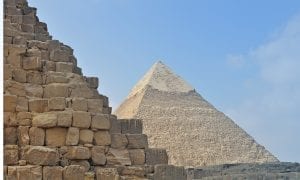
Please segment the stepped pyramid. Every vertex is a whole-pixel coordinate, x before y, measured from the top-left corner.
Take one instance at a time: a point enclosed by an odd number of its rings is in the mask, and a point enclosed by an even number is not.
[[[144,127],[144,131],[148,136],[150,147],[157,147],[166,148],[169,156],[169,164],[191,166],[215,165],[229,163],[248,163],[277,162],[278,160],[268,151],[237,125],[228,117],[214,107],[197,93],[193,87],[187,83],[180,77],[175,74],[165,65],[159,61],[153,65],[149,71],[137,84],[132,90],[125,101],[118,107],[115,113],[119,118],[137,118],[143,120]]]

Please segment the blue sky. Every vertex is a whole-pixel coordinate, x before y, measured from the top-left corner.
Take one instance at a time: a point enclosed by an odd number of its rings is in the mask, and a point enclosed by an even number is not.
[[[180,0],[87,0],[83,1],[69,0],[53,0],[49,1],[29,0],[30,5],[38,8],[38,15],[41,21],[47,22],[49,30],[53,37],[74,48],[78,63],[86,76],[98,76],[100,80],[99,92],[109,96],[111,105],[115,108],[127,95],[132,87],[157,60],[161,60],[196,88],[199,93],[219,109],[231,117],[238,124],[282,161],[295,161],[300,162],[300,79],[300,1],[294,0],[242,0],[194,0],[186,1]]]

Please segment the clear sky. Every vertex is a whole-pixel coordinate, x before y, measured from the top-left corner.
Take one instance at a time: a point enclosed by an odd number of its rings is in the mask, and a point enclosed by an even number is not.
[[[99,92],[110,97],[110,105],[116,108],[127,95],[132,87],[157,60],[161,60],[196,88],[199,93],[219,109],[231,117],[238,124],[282,161],[300,162],[300,31],[300,0],[194,0],[73,0],[29,0],[30,5],[38,8],[38,15],[40,19],[48,24],[48,28],[53,37],[74,48],[76,57],[86,76],[98,76],[100,80]]]

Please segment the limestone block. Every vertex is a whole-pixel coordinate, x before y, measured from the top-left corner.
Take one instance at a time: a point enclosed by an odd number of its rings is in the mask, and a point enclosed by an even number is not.
[[[26,71],[22,69],[14,69],[12,73],[13,73],[12,76],[13,80],[18,81],[16,82],[26,83],[27,79],[26,78],[27,74],[26,76]]]
[[[42,70],[42,63],[40,58],[36,57],[23,57],[22,61],[23,63],[23,69],[28,70],[38,70],[36,71]]]
[[[91,157],[91,153],[89,149],[90,148],[79,146],[70,146],[68,149],[67,153],[65,155],[66,158],[69,159],[73,160],[74,159],[80,160],[89,159]]]
[[[41,128],[33,127],[32,126],[29,130],[30,144],[30,145],[37,146],[42,146],[44,145],[45,137],[45,130]]]
[[[186,175],[186,173],[184,167],[178,167],[171,165],[156,165],[155,167],[154,174],[153,178],[156,179],[173,180],[182,180],[187,178]]]
[[[45,98],[56,97],[68,97],[69,92],[69,88],[68,85],[64,84],[57,83],[53,83],[53,84],[46,85],[44,89],[44,96]]]
[[[31,48],[36,47],[40,49],[47,50],[48,48],[48,47],[47,43],[35,40],[29,40],[28,43],[28,48]]]
[[[126,148],[127,144],[128,146],[128,141],[126,135],[124,134],[111,134],[111,147],[114,148],[118,149],[122,149]]]
[[[8,93],[13,94],[19,96],[26,96],[26,93],[24,84],[13,81],[4,81],[4,87],[3,87],[5,91],[5,93]]]
[[[56,50],[60,48],[60,42],[57,40],[47,40],[46,42],[48,45],[48,50],[51,51]]]
[[[111,124],[110,133],[114,134],[112,133],[116,133],[115,134],[121,133],[121,126],[120,121],[118,121],[116,116],[112,115],[110,115],[110,120]]]
[[[18,154],[18,146],[16,145],[4,145],[4,164],[7,165],[14,165],[18,164],[19,157]]]
[[[72,112],[65,111],[63,112],[59,112],[57,115],[57,125],[63,127],[70,127],[72,124],[72,116],[73,118]]]
[[[126,136],[128,140],[128,146],[126,146],[130,149],[141,149],[148,148],[148,143],[147,136],[144,134],[127,134]]]
[[[25,91],[27,96],[35,97],[40,98],[42,98],[43,94],[43,90],[44,91],[42,86],[33,84],[26,84],[25,87]]]
[[[94,96],[94,91],[93,93],[92,89],[88,88],[87,84],[85,83],[77,83],[72,85],[72,89],[70,97],[76,97],[89,98],[93,98]]]
[[[97,89],[99,85],[99,81],[97,77],[85,77],[87,84],[88,82],[88,87],[92,88]]]
[[[18,138],[18,144],[21,146],[29,145],[29,127],[27,126],[19,126],[17,130]]]
[[[75,111],[87,111],[88,107],[87,109],[87,100],[84,98],[73,98],[72,101],[72,109]]]
[[[4,117],[4,125],[7,126],[17,126],[18,124],[17,117],[16,119],[16,114],[14,113],[8,112],[4,112],[3,116],[4,115],[3,119]]]
[[[30,99],[29,102],[29,111],[31,112],[35,112],[40,113],[47,112],[48,110],[48,100],[46,99]]]
[[[37,165],[46,165],[53,166],[57,164],[59,159],[59,156],[57,151],[55,148],[51,148],[42,146],[30,146],[26,151],[24,156],[26,161],[30,164]]]
[[[23,32],[32,33],[34,33],[34,26],[29,24],[21,24],[21,28]]]
[[[32,114],[29,112],[18,112],[17,115],[17,119],[18,125],[25,126],[31,126]]]
[[[17,167],[17,180],[42,180],[42,167],[40,166],[21,166]]]
[[[28,101],[26,97],[18,97],[17,100],[16,111],[19,112],[27,112],[28,110]]]
[[[64,146],[66,142],[67,129],[65,128],[49,128],[51,129],[46,129],[46,145],[49,146]]]
[[[96,170],[96,179],[99,180],[120,180],[120,177],[116,168],[99,168],[97,169]]]
[[[17,166],[8,166],[7,169],[7,178],[5,179],[10,180],[17,180]]]
[[[42,53],[42,57],[44,61],[44,65],[45,64],[43,68],[44,68],[43,71],[45,72],[56,71],[56,63],[51,61],[48,61],[49,58],[49,54],[46,53],[47,51],[43,53],[43,50]],[[58,83],[64,83],[62,82],[54,81]],[[66,77],[65,79],[67,79]]]
[[[25,37],[21,36],[15,36],[13,39],[13,44],[26,46],[27,42],[26,43],[27,39]]]
[[[85,172],[89,171],[90,167],[90,165],[89,161],[85,160],[71,160],[70,163],[70,165],[81,165],[79,166],[84,167],[84,172]]]
[[[94,138],[96,146],[97,145],[101,145],[105,146],[106,145],[110,145],[111,143],[111,137],[108,131],[98,131],[94,133]]]
[[[17,96],[13,95],[6,95],[5,93],[4,98],[4,111],[7,112],[15,112],[17,103]]]
[[[96,115],[92,117],[92,119],[91,128],[94,129],[109,130],[111,126],[110,119],[110,115],[106,114],[96,114]]]
[[[132,176],[137,178],[138,177],[142,177],[143,179],[145,175],[146,175],[144,167],[138,166],[121,166],[117,168],[119,169],[118,170],[119,174],[126,177],[127,176]]]
[[[23,21],[22,19],[23,24],[30,24],[35,25],[36,24],[36,20],[35,16],[29,15],[23,15]]]
[[[129,153],[127,149],[116,149],[110,148],[108,153],[106,157],[107,159],[107,165],[131,165],[131,161],[129,155]]]
[[[69,81],[69,80],[65,73],[59,72],[47,72],[46,77],[46,84],[55,83],[68,83]],[[48,61],[46,62],[50,62],[52,61]]]
[[[86,112],[77,111],[73,112],[73,121],[72,126],[82,128],[89,128],[91,123],[91,117],[90,113]]]
[[[158,149],[150,148],[145,150],[146,158],[146,164],[149,165],[164,164],[168,164],[168,157],[167,153],[165,149]]]
[[[42,75],[40,72],[32,71],[33,72],[28,72],[27,74],[27,78],[26,78],[28,83],[41,85],[43,84],[43,80]]]
[[[55,98],[50,98],[49,101],[49,110],[64,110],[66,107],[66,101],[64,97],[53,97]]]
[[[103,104],[103,100],[101,99],[88,99],[88,110],[89,112],[100,113],[102,112]]]
[[[105,151],[105,147],[101,146],[93,146],[91,152],[92,160],[94,165],[105,165],[106,161]]]
[[[14,67],[19,68],[21,68],[21,56],[18,54],[12,54],[10,53],[7,58],[7,60],[8,64],[9,64]]]
[[[4,144],[9,145],[16,145],[17,139],[17,128],[15,127],[6,127],[8,128],[4,128]]]
[[[79,141],[79,130],[78,128],[70,127],[68,130],[67,136],[66,139],[66,145],[77,145]]]
[[[95,172],[91,171],[93,172],[86,172],[85,175],[85,179],[83,180],[95,180]]]
[[[129,152],[130,157],[132,165],[144,165],[145,163],[145,151],[142,149],[130,149]]]
[[[119,121],[121,125],[121,130],[122,134],[142,134],[143,125],[142,120],[138,119],[120,119]]]
[[[43,169],[43,180],[63,180],[63,168],[59,166],[44,166]]]
[[[69,60],[69,53],[66,51],[62,51],[64,50],[56,49],[58,50],[51,51],[50,54],[50,59],[51,61],[60,62],[68,62]]]
[[[4,80],[7,80],[12,78],[12,70],[11,65],[7,64],[2,65],[4,66],[3,69],[4,75],[3,73],[4,77]]]
[[[72,73],[74,68],[74,67],[72,63],[58,62],[56,64],[56,71],[59,72]]]
[[[84,167],[77,165],[70,165],[72,166],[67,166],[64,168],[63,175],[63,179],[66,180],[83,180],[84,178],[85,171]]]
[[[53,113],[44,113],[40,114],[36,114],[33,116],[32,125],[32,126],[37,127],[47,127],[45,128],[53,127],[57,125],[57,115]]]
[[[79,143],[82,144],[91,144],[93,143],[94,133],[92,130],[86,129],[82,129],[81,131],[80,129],[80,134]]]

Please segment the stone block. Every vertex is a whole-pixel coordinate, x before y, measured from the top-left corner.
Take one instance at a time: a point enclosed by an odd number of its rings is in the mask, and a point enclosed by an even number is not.
[[[18,153],[18,146],[16,145],[4,145],[4,164],[7,165],[17,165],[18,163],[19,158]]]
[[[5,93],[4,98],[4,111],[7,112],[15,112],[17,103],[17,96],[13,95],[6,95]]]
[[[94,96],[94,91],[92,89],[88,88],[87,84],[85,83],[76,83],[78,84],[73,84],[72,87],[71,93],[70,97],[74,97],[89,98],[93,98]]]
[[[86,129],[82,129],[81,131],[80,129],[80,134],[79,143],[82,144],[91,144],[93,143],[94,133],[92,130]]]
[[[60,62],[69,62],[69,55],[70,55],[67,51],[59,50],[61,49],[57,49],[50,52],[50,59],[51,61]]]
[[[29,127],[27,126],[19,126],[17,130],[18,138],[18,144],[21,146],[29,145]]]
[[[121,126],[121,130],[122,134],[142,134],[142,130],[143,126],[142,120],[138,119],[119,119],[121,120],[117,120],[120,122]]]
[[[120,121],[118,121],[116,116],[112,115],[110,115],[110,119],[111,125],[110,132],[111,134],[115,133],[116,134],[121,133],[121,126]]]
[[[3,116],[4,120],[4,125],[7,126],[17,126],[18,124],[17,117],[16,119],[16,114],[14,113],[8,112],[4,112],[3,114],[4,118]]]
[[[75,160],[80,160],[89,159],[91,157],[91,153],[89,149],[90,148],[79,146],[71,146],[67,148],[69,149],[68,150],[66,154],[65,153],[65,157],[68,159]]]
[[[29,130],[30,144],[30,145],[37,146],[42,146],[44,145],[45,137],[45,130],[41,128],[33,127],[32,126]]]
[[[99,81],[97,77],[85,77],[87,84],[88,82],[88,87],[92,88],[97,89],[99,85]]]
[[[99,180],[119,180],[120,178],[120,177],[116,168],[97,168],[96,171],[96,179]]]
[[[17,119],[18,125],[23,126],[31,126],[31,124],[32,116],[30,112],[19,112],[17,115]]]
[[[72,73],[74,68],[73,64],[72,63],[58,62],[56,64],[56,70],[57,72]]]
[[[145,151],[142,149],[131,149],[129,150],[129,154],[131,161],[132,165],[144,165],[145,163]]]
[[[28,70],[36,70],[38,71],[42,70],[42,62],[40,58],[36,57],[23,57],[22,61],[23,63],[23,69]]]
[[[48,47],[47,43],[35,40],[29,40],[28,43],[28,47],[31,48],[35,47],[40,49],[47,50],[48,48]]]
[[[47,112],[48,110],[48,100],[46,99],[30,99],[29,102],[29,111],[31,112],[35,112],[40,113]]]
[[[105,165],[106,161],[105,151],[105,147],[103,146],[93,146],[91,152],[92,160],[94,165]]]
[[[67,166],[64,168],[63,175],[63,179],[66,180],[83,180],[84,178],[85,171],[84,167],[77,165],[70,165],[72,166]]]
[[[66,107],[66,101],[64,97],[53,97],[55,98],[50,98],[49,101],[49,110],[64,110]]]
[[[10,53],[7,58],[7,60],[8,64],[9,64],[14,67],[19,68],[21,68],[21,61],[22,63],[21,58],[21,56],[17,54],[12,54]]]
[[[149,165],[164,164],[168,164],[168,157],[167,153],[165,149],[158,149],[150,148],[145,150],[146,158],[146,164]]]
[[[102,112],[103,104],[103,100],[101,99],[88,99],[88,111],[91,112],[96,113],[100,113]]]
[[[21,28],[23,32],[30,33],[34,33],[34,26],[29,24],[21,24]]]
[[[125,134],[111,134],[111,146],[112,148],[121,149],[125,149],[128,144],[128,142],[127,138]]]
[[[13,81],[4,81],[4,85],[3,89],[5,90],[5,94],[8,93],[13,94],[19,96],[26,96],[26,93],[24,84]]]
[[[47,51],[45,52],[42,51],[42,57],[44,61],[44,65],[43,70],[45,72],[56,71],[56,63],[51,61],[48,61],[49,57],[49,54],[47,54]],[[58,83],[62,83],[64,82],[55,81],[54,82]],[[66,77],[65,79],[67,79]]]
[[[37,127],[41,127],[48,128],[53,127],[57,125],[57,115],[53,113],[44,113],[40,114],[36,114],[33,116],[32,125],[32,126]]]
[[[26,46],[27,42],[26,43],[27,40],[28,39],[22,36],[15,36],[13,39],[13,44]]]
[[[30,146],[26,151],[24,156],[26,161],[30,164],[37,165],[44,165],[53,166],[57,164],[59,160],[59,155],[56,149],[42,146]]]
[[[28,72],[27,74],[27,78],[26,78],[28,83],[42,85],[43,83],[43,78],[41,73],[40,72],[32,71],[33,72]]]
[[[21,166],[17,167],[17,180],[42,180],[42,167],[40,166]]]
[[[84,98],[73,98],[72,101],[72,109],[75,111],[86,111],[88,110],[87,105],[87,100]]]
[[[17,180],[17,166],[8,166],[7,169],[7,175],[6,180]]]
[[[59,72],[47,72],[46,77],[46,84],[57,83],[68,83],[69,81],[69,80],[65,73]],[[50,62],[52,61],[47,61]]]
[[[44,89],[44,96],[45,98],[58,97],[68,97],[69,95],[69,89],[68,85],[64,84],[57,83],[53,83],[53,84],[46,85]]]
[[[23,21],[22,19],[23,24],[28,24],[35,25],[37,20],[36,21],[36,17],[31,15],[23,15],[22,18],[23,16]]]
[[[143,149],[148,148],[148,143],[147,136],[144,134],[127,134],[126,136],[128,140],[128,146],[126,146],[130,149]]]
[[[146,174],[145,169],[144,167],[138,166],[120,166],[116,169],[118,169],[119,174],[126,177],[128,176],[144,178]]]
[[[185,169],[183,168],[185,167],[181,167],[170,165],[156,165],[155,168],[153,178],[156,179],[173,180],[182,180],[187,178]]]
[[[112,144],[111,143],[111,137],[108,131],[98,131],[94,133],[94,138],[96,146],[97,145],[101,145],[103,146]]]
[[[85,160],[71,160],[70,163],[70,165],[81,165],[79,166],[84,167],[84,170],[85,172],[89,171],[90,167],[91,167],[89,161]]]
[[[107,165],[131,165],[131,162],[128,150],[126,149],[116,149],[110,148],[108,153],[107,154],[106,159],[107,157]]]
[[[96,114],[96,115],[92,117],[92,119],[91,128],[94,129],[109,130],[111,126],[110,119],[110,115],[106,114]]]
[[[89,128],[91,123],[91,117],[90,113],[86,112],[77,111],[73,112],[73,121],[72,126],[82,128]]]
[[[57,125],[63,127],[70,127],[72,124],[72,116],[73,118],[72,112],[65,111],[63,112],[59,112],[57,115]]]
[[[59,166],[44,166],[43,169],[43,180],[63,180],[63,168]]]
[[[13,73],[12,76],[13,80],[14,80],[21,83],[26,83],[27,81],[26,77],[27,77],[26,71],[22,69],[14,69],[12,73]]]
[[[64,146],[66,142],[67,129],[65,128],[49,128],[51,129],[46,129],[46,145],[49,146]]]
[[[95,172],[93,171],[88,171],[90,172],[86,172],[85,175],[85,179],[83,180],[95,180]]]
[[[67,136],[66,139],[66,145],[77,145],[79,141],[79,130],[78,128],[70,127],[68,130]]]
[[[28,99],[25,97],[18,97],[17,100],[16,111],[19,112],[27,112],[29,107],[27,106],[29,106],[28,103]]]
[[[4,128],[4,144],[9,145],[16,145],[17,141],[17,128],[15,127],[6,127],[8,128]]]
[[[4,79],[5,80],[7,80],[12,78],[12,70],[11,65],[7,64],[3,64],[4,68],[3,66],[4,75],[3,73]]]
[[[30,84],[26,84],[25,87],[25,91],[27,96],[35,97],[40,98],[42,98],[43,94],[43,87],[40,85]]]

